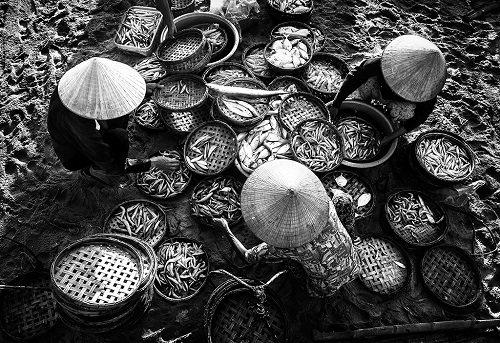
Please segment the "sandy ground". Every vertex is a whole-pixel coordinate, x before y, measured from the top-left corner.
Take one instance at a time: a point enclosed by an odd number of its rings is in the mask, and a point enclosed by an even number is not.
[[[131,5],[153,6],[152,1],[30,0],[0,1],[1,64],[0,115],[0,233],[27,245],[46,268],[65,245],[91,233],[101,232],[102,223],[109,211],[122,201],[144,197],[134,186],[121,189],[103,188],[63,169],[54,154],[45,125],[49,97],[59,79],[68,68],[92,56],[106,57],[132,65],[141,58],[125,54],[115,48],[112,41],[124,11]],[[498,241],[500,202],[500,122],[498,118],[500,105],[500,11],[492,11],[472,21],[464,17],[468,12],[488,5],[490,1],[431,1],[317,0],[311,22],[325,31],[328,38],[325,50],[339,55],[352,65],[364,58],[380,52],[390,40],[402,34],[413,33],[427,37],[441,47],[448,63],[449,76],[434,112],[425,124],[401,139],[397,151],[389,161],[372,169],[359,171],[374,184],[378,201],[372,216],[356,222],[359,234],[384,233],[380,215],[384,200],[397,188],[407,188],[434,191],[415,175],[408,163],[410,144],[424,129],[439,128],[458,133],[468,141],[478,158],[476,170],[464,184],[480,180],[486,181],[471,197],[469,205],[456,209],[447,207],[450,229],[444,241],[475,253],[494,249],[491,236],[478,233],[473,240],[473,221],[467,212],[473,212],[485,225],[475,222],[476,228],[490,227]],[[356,281],[349,285],[334,299],[320,306],[310,300],[284,276],[273,284],[288,313],[292,342],[312,342],[312,329],[344,330],[385,325],[472,318],[483,319],[500,318],[500,254],[478,255],[475,260],[481,271],[484,289],[484,300],[480,308],[468,315],[447,312],[425,292],[417,275],[418,252],[409,251],[414,272],[410,284],[404,291],[388,299],[372,295]],[[174,305],[156,297],[149,312],[136,326],[118,334],[98,335],[77,332],[60,323],[36,342],[141,342],[140,335],[145,329],[158,330],[165,326],[164,339],[192,332],[197,343],[205,341],[202,325],[203,308],[212,291],[224,278],[215,276],[194,299]],[[161,202],[173,209],[168,213],[172,233],[192,237],[204,242],[214,268],[223,268],[235,274],[266,281],[281,269],[281,265],[244,265],[235,257],[220,231],[198,225],[189,214],[189,195],[200,178],[194,178],[185,193],[174,200]],[[142,157],[180,143],[181,138],[172,134],[146,131],[131,120],[129,130],[132,143],[130,157]],[[274,23],[270,20],[263,1],[259,1],[262,12],[243,27],[243,42],[232,60],[238,61],[244,48],[256,41],[266,40]],[[385,342],[483,342],[498,341],[498,334],[453,333],[400,337]],[[27,270],[27,262],[4,240],[0,254],[1,270],[0,280],[8,281],[14,276]],[[242,225],[234,231],[248,247],[258,242]],[[231,168],[228,173],[241,177],[237,169]],[[2,334],[0,342],[8,341]]]

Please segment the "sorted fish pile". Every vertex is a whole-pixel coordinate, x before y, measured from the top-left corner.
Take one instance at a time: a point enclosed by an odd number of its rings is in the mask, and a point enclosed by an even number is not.
[[[134,114],[134,118],[138,124],[147,128],[154,129],[163,129],[166,127],[160,119],[160,115],[161,110],[153,100],[148,100],[136,110]]]
[[[184,241],[162,243],[157,252],[158,265],[154,285],[155,289],[160,295],[169,300],[176,300],[176,301],[188,299],[195,295],[201,288],[204,284],[208,275],[208,258],[200,243]]]
[[[151,197],[166,199],[179,194],[186,188],[191,178],[191,172],[181,160],[181,154],[173,149],[169,151],[159,151],[160,155],[180,161],[179,169],[173,171],[167,172],[157,168],[152,167],[147,171],[138,174],[137,177],[136,184],[139,189]]]
[[[196,28],[200,28],[207,41],[211,45],[212,49],[212,53],[216,53],[224,47],[227,39],[227,35],[222,27],[217,23],[212,23],[212,24],[200,26]]]
[[[337,124],[337,128],[343,139],[345,151],[345,158],[350,160],[361,161],[375,157],[378,153],[380,144],[380,139],[378,133],[374,127],[365,121],[352,118],[344,118]]]
[[[153,43],[153,39],[160,23],[161,13],[156,11],[154,12],[142,9],[134,8],[130,8],[127,13],[125,18],[116,35],[115,42],[122,45],[127,45],[140,48],[147,48]]]
[[[418,146],[416,151],[417,157],[428,171],[433,175],[441,179],[450,181],[465,177],[471,173],[473,169],[473,165],[465,149],[447,138],[441,137],[442,138],[430,139],[423,139]]]
[[[263,43],[261,46],[259,45],[248,50],[244,57],[244,64],[249,68],[250,68],[253,73],[257,75],[267,77],[271,77],[274,73],[269,67],[267,62],[264,56],[265,45]]]
[[[238,116],[240,121],[243,121],[260,117],[260,115],[256,108],[250,102],[242,100],[235,99],[231,99],[226,97],[222,97],[218,99],[219,105],[225,113],[225,108],[226,109],[236,116]],[[224,106],[220,106],[221,102]]]
[[[187,148],[187,152],[185,158],[186,163],[192,170],[196,171],[205,172],[209,170],[209,161],[216,150],[218,146],[212,141],[213,136],[207,133],[198,137],[188,144]]]
[[[139,72],[139,74],[143,77],[146,82],[150,82],[155,81],[163,77],[167,74],[167,70],[163,67],[161,63],[156,57],[152,56],[153,57],[148,57],[142,60],[133,66],[134,69]]]
[[[212,218],[224,218],[230,225],[238,222],[242,218],[240,203],[240,195],[242,188],[242,184],[238,181],[229,177],[218,176],[201,181],[194,190],[191,199],[191,210],[192,214],[203,223],[207,225],[212,225]]]
[[[318,90],[329,93],[335,92],[339,90],[342,83],[342,75],[340,71],[331,64],[326,61],[322,60],[314,60],[305,68],[304,73],[304,80],[312,87]]]
[[[269,0],[270,4],[275,8],[281,11],[286,13],[290,13],[299,14],[304,13],[310,10],[312,5],[312,0]]]
[[[287,159],[291,159],[291,151],[287,131],[283,128],[281,128],[274,116],[270,115],[268,119],[265,119],[254,128],[247,132],[240,133],[237,138],[238,144],[238,158],[239,166],[246,174],[250,174],[259,166],[268,161],[281,158]]]
[[[312,120],[301,123],[293,132],[291,142],[292,149],[296,158],[302,163],[309,167],[312,171],[322,172],[331,170],[339,165],[343,158],[343,154],[342,147],[338,133],[335,129],[326,123],[318,120]]]
[[[309,47],[305,44],[306,40],[302,39],[294,39],[290,40],[286,38],[279,38],[273,41],[266,52],[267,61],[276,67],[286,69],[297,69],[303,66],[305,66],[310,59],[311,53]]]
[[[357,175],[351,172],[339,171],[334,171],[333,174],[335,184],[331,184],[336,188],[330,188],[330,195],[333,195],[335,189],[341,190],[352,196],[354,203],[355,207],[354,209],[355,213],[355,217],[360,217],[366,214],[370,210],[373,203],[372,198],[373,200],[372,194],[370,193],[368,188]]]

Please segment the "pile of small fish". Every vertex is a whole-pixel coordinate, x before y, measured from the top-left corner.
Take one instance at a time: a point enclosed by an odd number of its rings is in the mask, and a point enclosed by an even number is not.
[[[199,243],[191,242],[178,241],[165,243],[157,250],[158,265],[155,277],[155,285],[156,290],[168,298],[176,300],[181,300],[192,296],[197,293],[204,283],[208,275],[208,264],[206,254]]]
[[[430,235],[435,236],[439,230],[438,224],[444,220],[444,215],[440,213],[438,219],[438,214],[434,213],[420,195],[412,192],[401,192],[390,198],[387,204],[386,210],[389,220],[395,228],[405,236],[412,237],[413,240],[418,243],[428,240]]]
[[[136,110],[134,114],[134,118],[138,124],[147,128],[156,129],[164,129],[165,127],[164,123],[160,120],[160,115],[161,110],[153,100],[148,100]]]
[[[281,128],[274,116],[270,115],[268,119],[265,119],[254,128],[247,132],[243,132],[237,135],[238,147],[238,157],[239,165],[244,172],[248,174],[252,173],[257,167],[268,161],[281,158],[287,159],[291,159],[291,153],[287,131],[283,128]]]
[[[311,53],[305,43],[299,39],[294,39],[290,40],[286,37],[284,38],[276,39],[271,45],[267,53],[267,60],[274,66],[285,69],[296,69],[305,65],[309,61]]]
[[[143,9],[129,9],[125,18],[116,35],[115,42],[122,45],[127,45],[142,48],[148,48],[153,42],[154,35],[160,24],[160,13],[148,11]]]
[[[158,235],[162,236],[167,229],[164,214],[155,207],[143,201],[121,205],[109,218],[106,225],[108,232],[113,233],[124,234],[141,239],[147,242],[156,239]]]
[[[375,157],[378,153],[380,144],[380,139],[375,128],[366,122],[352,118],[344,118],[337,124],[337,128],[343,138],[345,151],[345,158],[350,160],[361,161]]]
[[[152,167],[147,171],[138,174],[137,177],[136,184],[138,188],[147,194],[153,197],[166,199],[179,194],[186,188],[191,178],[191,172],[181,160],[181,154],[174,150],[168,151],[159,151],[160,155],[181,161],[178,170],[167,172],[157,168]]]
[[[220,27],[218,23],[212,23],[206,27],[200,28],[208,42],[212,48],[212,53],[218,52],[224,45],[226,38],[226,36],[223,28]]]
[[[240,203],[240,195],[242,188],[242,184],[236,180],[228,177],[219,176],[204,180],[198,184],[193,192],[191,199],[191,204],[192,214],[201,221],[210,226],[213,218],[224,218],[230,224],[236,223],[242,218]]]
[[[222,111],[228,110],[234,115],[238,116],[241,121],[246,121],[246,120],[258,118],[260,115],[256,107],[250,103],[244,100],[240,100],[236,98],[221,97],[217,100],[224,105]]]
[[[244,58],[244,62],[246,66],[252,70],[252,72],[258,75],[268,77],[272,76],[274,73],[269,67],[264,55],[265,45],[255,47],[248,51]]]
[[[339,165],[343,158],[340,139],[337,134],[330,126],[323,122],[314,120],[302,123],[295,131],[291,141],[291,145],[296,157],[304,164],[314,171],[321,172],[330,170]]]
[[[465,149],[446,138],[442,137],[443,138],[429,139],[423,139],[418,146],[416,150],[417,156],[428,171],[438,178],[445,180],[453,180],[465,177],[472,172],[473,166]]]
[[[372,194],[369,193],[364,185],[360,185],[359,180],[358,182],[354,182],[352,173],[346,174],[348,178],[345,177],[343,172],[339,171],[340,172],[334,172],[335,178],[335,182],[338,188],[339,189],[351,195],[356,206],[354,210],[355,210],[355,216],[358,217],[364,214],[367,208],[366,207],[372,200]],[[355,184],[356,188],[354,190],[352,184]],[[329,190],[333,193],[333,189]]]
[[[160,61],[156,57],[152,56],[153,57],[148,57],[142,60],[133,66],[134,69],[139,72],[146,82],[150,82],[155,81],[163,77],[167,74],[167,70],[162,66]]]
[[[304,79],[309,85],[315,89],[325,92],[330,93],[335,92],[339,90],[342,83],[342,76],[340,71],[331,64],[326,61],[322,60],[314,60],[314,57],[310,64],[305,68],[304,73]]]
[[[304,13],[310,10],[312,5],[312,0],[270,0],[270,4],[275,8],[281,11],[286,13],[290,13],[299,14]]]
[[[192,170],[202,172],[208,172],[210,164],[210,160],[213,154],[219,146],[212,141],[213,135],[205,133],[196,138],[191,140],[187,146],[185,160],[187,164]]]

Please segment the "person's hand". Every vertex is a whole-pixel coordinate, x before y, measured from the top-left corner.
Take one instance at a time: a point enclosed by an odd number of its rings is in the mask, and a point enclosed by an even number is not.
[[[219,227],[222,228],[226,228],[227,225],[228,227],[228,224],[226,220],[223,218],[215,217],[213,218],[212,218],[214,225]]]
[[[156,83],[146,83],[146,95],[149,95],[153,93],[154,89],[161,88],[165,87],[164,86],[160,84]]]
[[[333,122],[335,121],[338,114],[339,109],[335,107],[331,107],[330,109],[329,107],[330,117],[330,121]]]
[[[156,168],[160,169],[164,171],[169,172],[177,170],[179,167],[180,163],[178,159],[166,157],[164,156],[155,156],[150,159],[151,161],[151,165]]]
[[[379,146],[380,148],[384,148],[385,146],[389,145],[392,140],[390,137],[384,137],[380,142]]]

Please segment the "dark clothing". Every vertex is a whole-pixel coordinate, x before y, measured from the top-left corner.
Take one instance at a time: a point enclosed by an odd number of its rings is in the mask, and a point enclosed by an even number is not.
[[[152,166],[149,160],[141,161],[133,166],[126,166],[129,144],[127,128],[129,115],[106,121],[109,128],[96,130],[96,120],[84,118],[74,113],[65,107],[60,99],[56,88],[52,95],[48,110],[47,127],[52,140],[53,147],[63,166],[67,169],[73,171],[92,166],[105,172],[110,175],[116,175],[146,171]]]
[[[384,80],[381,67],[381,57],[378,57],[365,60],[357,67],[348,74],[332,104],[332,107],[339,108],[342,102],[355,90],[372,77],[378,77],[380,84],[380,92],[383,99],[397,101],[407,101],[393,92]],[[409,132],[425,122],[425,121],[433,110],[437,100],[436,97],[425,102],[415,103],[415,116],[402,123],[408,133]]]

